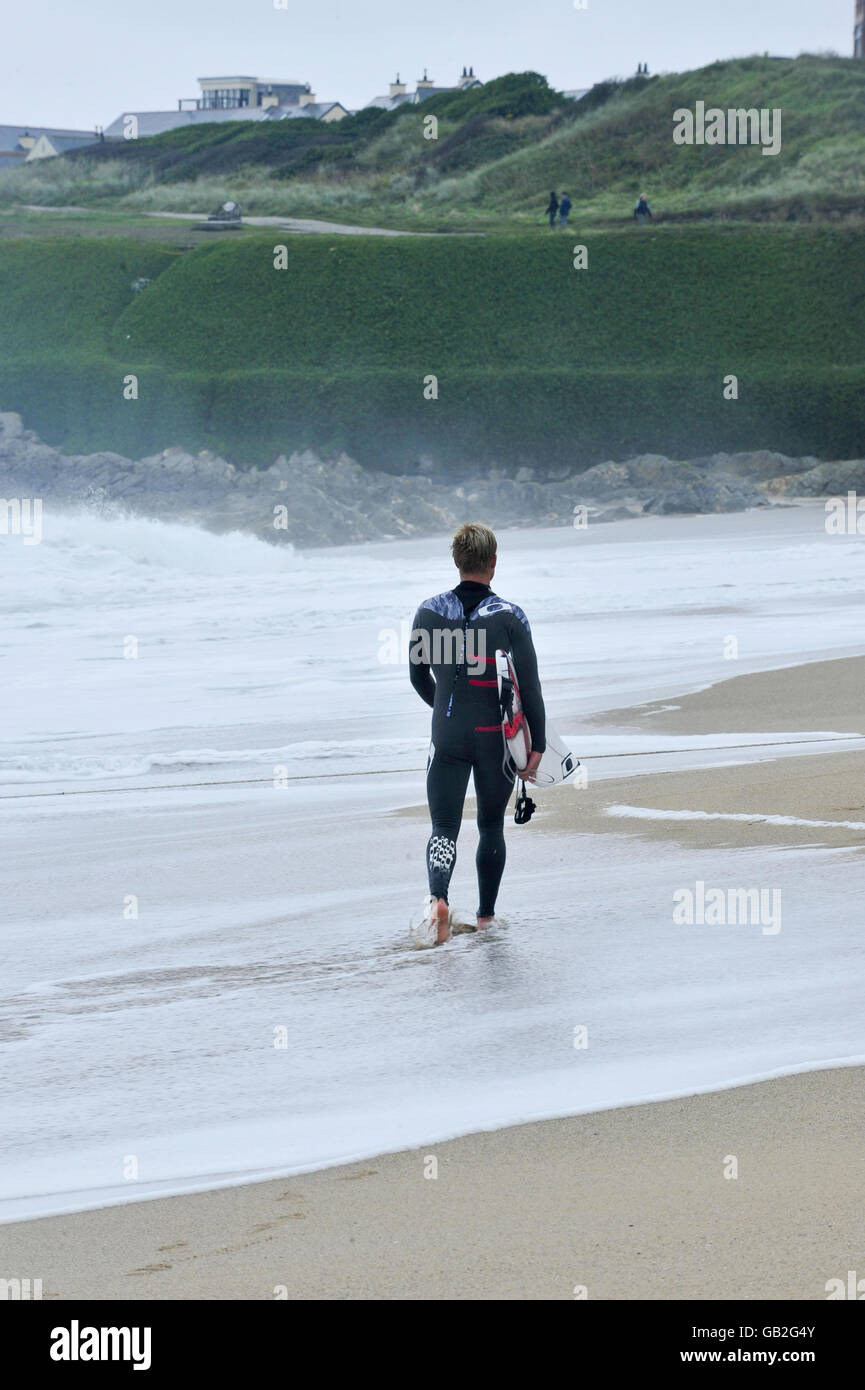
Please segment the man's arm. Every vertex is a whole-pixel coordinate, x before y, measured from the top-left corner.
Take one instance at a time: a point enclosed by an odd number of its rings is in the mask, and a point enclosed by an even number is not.
[[[510,625],[512,651],[522,704],[529,727],[533,752],[543,753],[546,749],[545,728],[545,710],[539,678],[536,654],[529,628],[515,615]]]
[[[429,634],[421,619],[422,610],[418,610],[413,622],[409,650],[409,671],[412,687],[430,707],[434,706],[436,684],[430,668]]]

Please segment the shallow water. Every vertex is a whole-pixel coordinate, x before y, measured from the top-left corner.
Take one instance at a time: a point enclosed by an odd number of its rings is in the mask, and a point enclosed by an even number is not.
[[[4,1059],[1,1194],[5,1219],[302,1169],[487,1127],[728,1084],[744,1078],[865,1057],[864,964],[858,920],[863,868],[855,850],[690,850],[622,837],[567,836],[543,829],[543,811],[528,828],[509,827],[509,864],[500,906],[509,925],[426,952],[412,949],[407,923],[423,895],[424,816],[393,813],[422,800],[427,720],[400,667],[379,660],[385,638],[424,596],[452,582],[440,540],[293,555],[252,540],[145,522],[47,515],[42,546],[0,549],[3,675],[18,696],[4,723],[0,758],[5,959],[0,1011]],[[586,712],[667,695],[747,671],[865,650],[854,614],[865,576],[862,540],[825,536],[822,509],[615,524],[591,529],[502,535],[498,591],[519,601],[532,619],[551,712],[582,753],[626,752],[597,775],[636,770],[633,754],[650,742],[667,750],[652,770],[752,755],[711,751],[717,743],[759,743],[760,736],[650,740],[579,731]],[[780,889],[784,924],[775,936],[755,925],[679,926],[672,919],[673,892],[696,882]],[[464,827],[452,900],[473,909],[473,826]],[[354,771],[371,774],[274,784],[274,767],[290,778]],[[724,638],[738,638],[739,661],[724,660]],[[138,658],[123,659],[127,638],[138,638]]]

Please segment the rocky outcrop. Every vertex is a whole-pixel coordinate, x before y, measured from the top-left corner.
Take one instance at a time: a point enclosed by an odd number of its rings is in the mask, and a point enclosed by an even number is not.
[[[865,459],[835,462],[817,463],[806,471],[771,479],[767,485],[767,494],[773,498],[788,497],[812,497],[844,495],[853,490],[861,496],[865,496]]]
[[[433,472],[432,461],[424,461],[405,477],[364,469],[346,455],[324,460],[310,450],[281,456],[267,469],[241,469],[208,451],[192,454],[175,447],[136,461],[108,451],[85,455],[64,455],[24,428],[17,414],[0,414],[0,496],[42,497],[44,504],[114,507],[164,520],[191,521],[216,531],[243,530],[274,543],[316,546],[443,533],[464,521],[480,517],[495,527],[572,525],[577,506],[591,522],[639,516],[733,511],[767,506],[779,500],[865,490],[865,461],[822,463],[810,458],[798,460],[765,450],[730,455],[718,454],[684,462],[648,454],[553,476],[523,467],[513,476],[497,470],[456,479]]]
[[[643,512],[650,514],[686,514],[742,510],[769,504],[766,495],[744,476],[738,476],[728,471],[719,471],[696,462],[674,462],[663,456],[647,454],[619,463],[608,462],[594,467],[579,475],[578,484],[584,497],[596,500],[641,503]]]
[[[760,450],[733,454],[717,453],[705,461],[710,470],[748,479],[755,483],[767,482],[772,479],[798,473],[817,464],[817,458],[808,458],[796,459],[770,450]]]

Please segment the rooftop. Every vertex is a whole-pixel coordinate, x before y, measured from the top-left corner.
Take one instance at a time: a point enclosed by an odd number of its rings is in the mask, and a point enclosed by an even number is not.
[[[267,119],[275,120],[301,117],[318,119],[335,107],[341,107],[341,103],[337,101],[309,103],[303,105],[285,105],[267,108]]]
[[[104,130],[107,138],[123,138],[125,119],[134,115],[138,123],[138,137],[144,137],[159,134],[179,126],[211,122],[215,123],[236,120],[254,121],[267,119],[268,107],[231,107],[188,110],[123,112]]]
[[[295,79],[283,78],[267,78],[250,75],[244,75],[236,74],[204,76],[196,79],[199,83],[212,81],[233,82],[241,81],[255,83],[259,85],[279,85],[304,87],[310,84]]]
[[[93,139],[97,137],[93,130],[77,130],[53,127],[45,127],[23,124],[17,125],[0,125],[0,150],[11,150],[15,148],[22,136],[31,136],[36,140],[43,134],[51,137]]]
[[[55,132],[47,131],[37,134],[37,140],[44,134],[54,148],[60,153],[80,147],[84,145],[97,142],[100,138],[92,132],[76,134],[59,134]]]

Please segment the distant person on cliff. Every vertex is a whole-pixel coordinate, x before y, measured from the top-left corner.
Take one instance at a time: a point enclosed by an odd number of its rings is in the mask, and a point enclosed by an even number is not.
[[[555,191],[551,191],[550,198],[546,211],[549,221],[549,225],[551,229],[555,226],[557,214],[559,209],[559,202]]]
[[[572,204],[566,192],[563,192],[559,205],[559,217],[560,225],[567,230],[568,227],[568,218],[571,210]]]
[[[640,224],[644,224],[648,219],[652,219],[652,214],[645,194],[641,193],[634,208],[633,215],[634,219]]]

